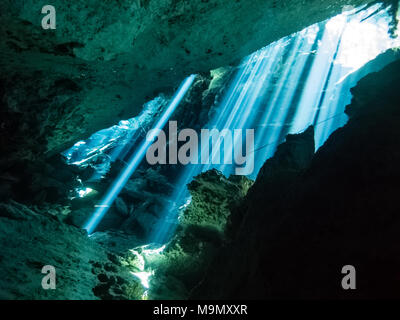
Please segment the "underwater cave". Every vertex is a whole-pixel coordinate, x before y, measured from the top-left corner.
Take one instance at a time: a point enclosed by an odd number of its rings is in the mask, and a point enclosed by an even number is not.
[[[400,173],[400,40],[398,36],[399,0],[314,0],[306,1],[238,0],[168,0],[86,1],[54,0],[44,9],[34,0],[18,1],[5,0],[0,3],[1,54],[0,59],[0,300],[216,300],[389,299],[400,298],[400,223],[398,198]]]

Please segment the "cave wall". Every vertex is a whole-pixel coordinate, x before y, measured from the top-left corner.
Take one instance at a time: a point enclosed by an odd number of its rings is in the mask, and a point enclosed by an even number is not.
[[[334,132],[324,145],[313,156],[313,128],[297,136],[289,136],[286,142],[280,146],[274,157],[266,162],[253,186],[242,203],[231,211],[231,243],[221,250],[209,268],[208,275],[191,298],[298,299],[323,299],[398,298],[400,285],[398,274],[400,269],[399,235],[398,230],[400,226],[398,195],[399,165],[400,123],[399,92],[397,88],[400,78],[400,61],[396,61],[378,72],[369,74],[352,89],[353,99],[346,111],[350,118],[348,124]],[[341,283],[343,277],[342,266],[353,265],[357,273],[357,290],[343,290]]]
[[[117,255],[106,246],[97,243],[95,239],[88,238],[85,231],[63,223],[59,219],[63,208],[58,207],[46,208],[30,207],[14,201],[6,203],[0,203],[0,241],[1,245],[0,256],[0,300],[62,300],[135,299],[139,299],[143,293],[143,288],[139,281],[132,276],[127,269],[123,267]],[[42,268],[48,265],[54,266],[56,273],[55,290],[43,290],[42,285],[42,280],[48,272],[42,273]],[[130,245],[134,245],[134,241],[130,240]]]

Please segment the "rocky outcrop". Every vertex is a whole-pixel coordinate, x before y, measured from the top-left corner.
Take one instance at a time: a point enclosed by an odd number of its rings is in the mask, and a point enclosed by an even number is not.
[[[62,223],[54,213],[56,208],[48,213],[44,210],[33,209],[13,201],[0,204],[0,241],[1,245],[0,262],[0,299],[120,299],[139,299],[143,293],[143,289],[139,281],[134,278],[122,265],[117,255],[87,236],[86,232],[75,227]],[[42,280],[45,275],[40,272],[45,265],[52,265],[56,271],[56,289],[43,290],[42,285]]]
[[[204,227],[214,228],[224,233],[228,217],[230,214],[230,207],[233,206],[246,195],[248,190],[252,184],[252,181],[243,176],[230,176],[228,180],[222,174],[215,170],[211,170],[196,177],[188,186],[191,196],[191,202],[180,219],[181,224],[188,226],[193,225]]]
[[[400,268],[399,235],[400,221],[398,213],[400,208],[397,200],[400,156],[398,149],[400,142],[400,96],[396,86],[400,79],[400,60],[377,72],[362,79],[352,91],[354,100],[346,109],[350,119],[347,125],[335,131],[312,158],[312,131],[302,135],[288,138],[286,143],[280,146],[274,158],[268,161],[242,204],[232,212],[232,242],[219,252],[209,267],[208,276],[191,296],[198,298],[235,298],[274,299],[291,298],[310,299],[337,298],[341,299],[364,298],[398,298],[400,286],[398,274]],[[342,268],[347,265],[352,265],[356,268],[357,290],[343,290],[341,283],[343,277]]]
[[[151,280],[148,296],[151,299],[186,299],[206,275],[208,265],[223,244],[227,239],[225,235],[227,218],[229,214],[229,208],[236,203],[240,202],[253,182],[245,177],[232,176],[228,179],[218,171],[211,170],[196,177],[188,187],[192,197],[191,202],[181,214],[177,231],[162,253],[145,257],[147,272],[154,271],[154,275]]]

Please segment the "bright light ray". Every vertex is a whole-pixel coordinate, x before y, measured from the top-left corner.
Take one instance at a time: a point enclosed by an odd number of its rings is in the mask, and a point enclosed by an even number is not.
[[[309,125],[314,124],[316,148],[320,147],[334,130],[343,125],[347,120],[344,109],[351,99],[350,89],[358,81],[360,76],[353,73],[387,49],[400,46],[400,40],[390,38],[388,34],[390,18],[386,10],[365,19],[381,7],[379,3],[365,10],[356,9],[333,18],[324,23],[314,25],[298,33],[280,40],[255,53],[244,60],[217,110],[215,115],[208,124],[208,128],[225,129],[238,129],[255,128],[255,171],[251,178],[255,178],[260,168],[273,153],[288,133],[298,133],[305,130]],[[215,167],[226,175],[232,174],[235,165],[213,164],[187,165],[183,170],[171,200],[171,204],[164,212],[165,219],[160,220],[149,240],[162,243],[172,233],[176,223],[179,207],[190,197],[186,186],[197,174]],[[234,140],[233,147],[243,142]],[[203,145],[199,156],[205,150]]]
[[[152,136],[145,140],[141,145],[138,151],[136,151],[128,162],[128,164],[113,184],[111,188],[107,191],[106,195],[102,200],[100,206],[98,207],[93,215],[84,226],[84,227],[90,235],[100,222],[113,202],[125,185],[126,183],[144,158],[147,150],[157,136],[154,130]],[[191,86],[196,76],[197,75],[190,75],[183,83],[173,98],[168,107],[152,129],[160,130],[162,129]]]
[[[323,92],[324,85],[328,76],[330,66],[333,62],[333,58],[338,42],[340,39],[340,29],[338,33],[331,36],[325,32],[318,50],[309,76],[300,101],[297,108],[297,112],[294,118],[295,119],[291,131],[298,132],[304,129],[308,124],[312,122],[317,111],[316,107],[317,107]]]
[[[359,78],[351,76],[366,63],[374,58],[379,54],[389,49],[400,45],[399,39],[393,39],[389,37],[388,32],[390,18],[386,11],[382,11],[365,20],[369,16],[379,8],[381,4],[377,4],[368,9],[354,15],[356,10],[348,14],[342,14],[331,19],[326,23],[324,36],[319,47],[316,60],[313,64],[311,73],[307,82],[307,86],[303,91],[301,100],[298,106],[290,132],[295,133],[300,132],[312,124],[316,124],[315,131],[316,150],[320,147],[334,130],[346,123],[347,117],[344,113],[344,108],[351,100],[350,88],[355,85]]]
[[[218,129],[225,128],[233,129],[243,119],[251,114],[251,110],[258,97],[262,95],[268,88],[268,84],[279,61],[279,57],[283,54],[285,48],[288,44],[288,39],[285,38],[259,52],[254,53],[243,62],[232,84],[219,108],[217,115],[209,122],[209,127]],[[171,206],[166,209],[163,215],[165,218],[160,220],[150,238],[150,242],[163,242],[168,235],[172,233],[176,224],[176,220],[182,199],[187,199],[189,196],[186,186],[196,175],[213,167],[217,167],[221,171],[223,164],[217,165],[203,164],[205,165],[189,165],[185,167],[177,185],[182,187],[177,188],[171,198]],[[202,149],[198,157],[205,151],[209,154],[209,150],[204,150],[205,146],[201,146]],[[215,150],[215,145],[210,149]]]
[[[250,58],[250,60],[257,60],[254,69],[254,75],[248,78],[245,85],[245,90],[242,90],[242,97],[236,101],[235,100],[234,109],[240,111],[233,113],[234,117],[230,116],[226,121],[226,118],[220,116],[219,122],[223,124],[222,128],[227,128],[231,130],[238,129],[253,128],[253,123],[257,116],[256,112],[253,111],[258,109],[262,101],[262,98],[269,87],[271,79],[273,74],[272,70],[275,70],[279,62],[279,58],[282,54],[287,44],[287,39],[284,38],[273,45],[266,48],[254,54]],[[233,166],[224,164],[218,165],[210,164],[201,169],[204,171],[208,170],[213,167],[227,174],[231,173]],[[237,136],[231,148],[231,152],[240,144],[242,144],[241,137]],[[212,146],[213,150],[219,150],[218,142]],[[295,46],[300,45],[300,42],[296,42]],[[232,158],[232,153],[228,155]]]
[[[289,109],[292,99],[295,93],[300,76],[307,62],[307,55],[299,55],[299,52],[309,52],[311,49],[316,38],[319,28],[310,28],[296,36],[296,44],[287,62],[285,63],[283,71],[279,81],[272,95],[271,99],[266,107],[259,123],[257,123],[262,125],[258,127],[255,145],[256,147],[262,144],[270,144],[269,149],[261,161],[265,161],[265,159],[271,155],[279,141],[278,139],[281,134],[282,129],[269,125],[278,124],[283,125]],[[260,167],[262,165],[258,159],[256,167]],[[303,40],[301,46],[299,48],[298,40]]]
[[[154,272],[150,271],[150,272],[141,271],[143,272],[131,272],[131,274],[138,278],[140,281],[142,285],[145,289],[149,289],[150,283],[149,285],[150,279],[150,277],[154,275]]]

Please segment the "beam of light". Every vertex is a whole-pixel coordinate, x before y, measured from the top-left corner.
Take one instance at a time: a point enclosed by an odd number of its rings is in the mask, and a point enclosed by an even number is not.
[[[295,132],[303,130],[307,125],[313,121],[317,106],[323,92],[323,88],[326,81],[331,63],[333,63],[333,57],[337,44],[340,39],[339,31],[331,36],[325,32],[313,63],[312,67],[302,94],[300,102],[298,103],[297,112],[294,118],[294,122],[291,129]]]
[[[152,258],[156,258],[165,250],[166,246],[165,244],[160,247],[154,248],[150,245],[146,245],[128,250],[133,254],[134,254],[137,260],[135,264],[135,268],[139,269],[139,271],[131,271],[130,273],[140,280],[142,285],[145,289],[149,289],[150,285],[150,277],[155,275],[154,270],[151,270],[151,267],[146,267],[146,266]],[[148,291],[146,291],[142,299],[147,298]]]
[[[311,124],[315,124],[315,134],[316,148],[320,147],[334,130],[343,125],[347,120],[344,109],[351,99],[350,89],[361,78],[355,72],[378,55],[386,50],[400,45],[400,41],[390,38],[388,34],[390,18],[386,10],[371,16],[381,5],[377,4],[365,10],[355,9],[332,18],[325,22],[314,25],[298,33],[280,40],[256,52],[243,61],[224,96],[213,117],[208,123],[207,128],[226,129],[238,129],[255,128],[255,172],[250,177],[254,179],[265,161],[273,155],[278,145],[283,142],[287,134],[303,132]],[[192,181],[193,177],[204,171],[214,168],[229,176],[233,171],[234,165],[214,164],[188,165],[183,169],[171,199],[171,205],[167,207],[149,240],[160,243],[164,242],[174,230],[181,205],[190,197],[186,185]],[[234,147],[243,141],[233,141]]]
[[[138,278],[141,282],[142,286],[146,289],[149,289],[150,284],[149,283],[150,278],[153,274],[154,276],[154,272],[148,272],[144,271],[142,272],[131,272],[131,274]]]
[[[273,76],[279,68],[282,56],[292,42],[289,37],[280,40],[255,53],[244,59],[235,76],[221,103],[218,107],[215,115],[209,122],[207,127],[219,129],[253,128],[252,123],[257,117],[257,109],[262,105],[262,99],[265,95],[270,83],[274,81]],[[157,243],[163,243],[173,231],[176,226],[177,217],[180,211],[183,198],[186,202],[190,197],[186,185],[197,175],[212,168],[215,168],[226,173],[234,169],[232,164],[226,171],[222,162],[220,165],[213,165],[209,164],[199,165],[187,165],[183,170],[177,184],[179,187],[176,189],[171,197],[172,206],[167,207],[162,215],[164,218],[159,221],[150,237],[149,241]],[[203,152],[210,152],[210,150],[204,150],[205,146],[201,146],[200,158]],[[210,144],[211,150],[215,150],[217,146]]]
[[[377,4],[368,9],[357,13],[352,12],[334,17],[326,23],[324,35],[320,45],[308,79],[299,103],[289,133],[299,133],[312,124],[316,125],[315,130],[315,144],[317,149],[322,145],[333,131],[347,123],[347,117],[344,113],[344,108],[351,100],[350,88],[354,86],[361,77],[356,75],[356,71],[380,54],[390,48],[400,46],[400,41],[389,37],[388,32],[391,17],[384,9],[372,16],[370,15],[380,9],[380,4]]]
[[[233,81],[215,115],[210,121],[208,125],[211,128],[229,128],[232,123],[236,118],[240,117],[243,112],[241,105],[248,95],[247,94],[260,75],[264,76],[268,73],[266,68],[272,68],[271,63],[275,62],[277,57],[282,49],[279,45],[275,47],[271,47],[267,50],[255,53],[244,60],[235,76]],[[189,195],[186,186],[193,178],[202,171],[206,171],[210,166],[206,164],[204,165],[187,165],[183,170],[177,183],[178,187],[171,197],[172,204],[163,211],[162,218],[157,224],[149,241],[157,243],[163,242],[174,230],[182,199],[188,199]],[[199,158],[204,151],[204,146],[201,146],[201,152],[199,152]],[[263,68],[263,72],[259,72],[259,68]],[[283,47],[284,40],[280,41]]]
[[[92,216],[87,222],[84,227],[90,235],[100,222],[116,198],[145,156],[147,150],[157,136],[154,132],[152,139],[145,139],[138,150],[136,151],[128,162],[128,165],[124,168],[122,172],[114,182],[111,188],[107,191],[106,195],[101,202],[101,207],[98,207]],[[160,130],[162,129],[191,86],[196,76],[197,75],[191,75],[184,81],[171,101],[168,107],[152,129]]]
[[[258,171],[268,156],[271,156],[275,149],[282,131],[282,126],[288,113],[302,72],[306,65],[308,55],[300,53],[310,52],[316,39],[319,28],[315,26],[307,29],[296,35],[293,40],[294,43],[289,53],[287,58],[283,63],[280,73],[279,81],[273,87],[274,89],[263,108],[260,118],[256,124],[256,137],[255,148],[261,144],[270,143],[270,148],[262,157],[258,156],[256,162],[256,170],[253,176],[254,179]],[[280,125],[277,128],[276,124]]]

